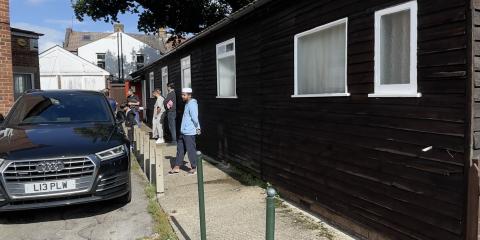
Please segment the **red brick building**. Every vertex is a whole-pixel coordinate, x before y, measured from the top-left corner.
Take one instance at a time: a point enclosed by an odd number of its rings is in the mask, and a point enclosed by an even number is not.
[[[13,85],[12,54],[11,39],[10,20],[9,15],[9,0],[0,0],[0,113],[5,114],[10,109],[12,105],[14,100]]]

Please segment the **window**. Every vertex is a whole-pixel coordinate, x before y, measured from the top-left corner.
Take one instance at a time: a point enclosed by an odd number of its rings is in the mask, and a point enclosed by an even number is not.
[[[30,50],[33,51],[38,51],[38,39],[30,39]]]
[[[190,60],[190,56],[184,57],[186,58],[181,59],[181,84],[182,88],[190,88],[192,87],[191,80],[191,71]]]
[[[166,66],[161,69],[162,75],[162,94],[165,98],[167,96],[168,92],[167,86],[168,82],[168,67]]]
[[[397,6],[379,11],[375,12],[375,81],[375,90],[374,94],[368,94],[372,97],[419,97],[422,95],[417,92],[417,2],[409,2]]]
[[[149,84],[150,94],[150,98],[154,98],[153,94],[151,93],[155,90],[154,83],[154,73],[153,71],[149,73]]]
[[[91,40],[91,36],[89,35],[83,35],[82,38],[83,40],[87,40],[87,41]]]
[[[236,98],[236,76],[235,53],[235,40],[234,38],[219,44],[217,44],[216,48],[217,70],[217,97],[224,98]]]
[[[143,67],[144,65],[144,55],[142,54],[137,54],[136,57],[136,66],[137,70]]]
[[[97,53],[97,66],[103,69],[105,69],[105,55],[107,54],[103,53]]]
[[[348,20],[345,18],[295,35],[294,40],[295,51],[294,55],[295,75],[294,97],[317,97],[348,96],[347,85],[347,30]]]
[[[33,79],[33,74],[29,73],[14,73],[14,98],[16,99],[22,94],[26,91],[34,88]]]

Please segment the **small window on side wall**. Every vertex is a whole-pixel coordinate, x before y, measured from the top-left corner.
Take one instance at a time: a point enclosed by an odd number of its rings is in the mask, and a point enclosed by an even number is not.
[[[186,57],[181,59],[181,84],[182,88],[190,88],[192,87],[191,80],[191,73],[190,56],[188,56]]]
[[[166,97],[168,93],[167,85],[168,83],[168,68],[166,65],[164,68],[163,66],[161,70],[162,74],[162,96]]]
[[[417,2],[413,1],[375,12],[375,64],[374,83],[375,92],[368,95],[371,97],[420,97],[417,88]]]
[[[233,38],[224,42],[223,42],[216,45],[217,74],[217,98],[236,98],[236,70],[235,47],[235,39]]]
[[[294,40],[294,62],[295,66],[294,71],[295,84],[293,97],[324,97],[349,96],[347,88],[347,31],[348,19],[347,18],[326,24],[299,34],[295,35]]]

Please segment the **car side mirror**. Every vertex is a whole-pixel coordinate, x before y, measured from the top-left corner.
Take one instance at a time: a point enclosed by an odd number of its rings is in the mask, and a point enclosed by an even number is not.
[[[0,115],[0,125],[2,125],[5,120],[4,116],[1,114]]]

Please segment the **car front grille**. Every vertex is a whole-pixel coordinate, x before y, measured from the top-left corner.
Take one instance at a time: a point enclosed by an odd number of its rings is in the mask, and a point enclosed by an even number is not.
[[[1,174],[8,194],[13,198],[23,198],[32,196],[32,194],[25,194],[25,184],[30,183],[63,180],[75,180],[75,190],[70,190],[67,192],[84,192],[90,190],[96,173],[96,165],[89,157],[73,157],[71,158],[47,159],[20,161],[14,161],[6,164],[7,165]],[[37,195],[57,195],[66,193],[64,192],[59,192]],[[49,166],[46,170],[38,167],[43,164]]]

